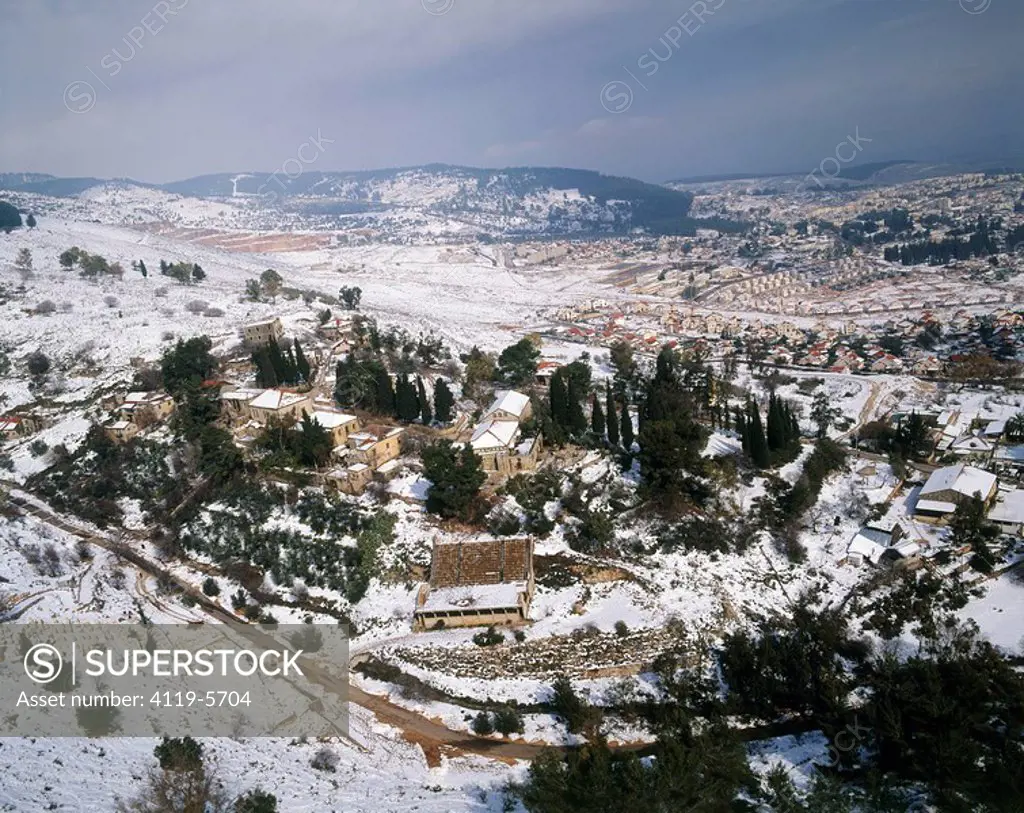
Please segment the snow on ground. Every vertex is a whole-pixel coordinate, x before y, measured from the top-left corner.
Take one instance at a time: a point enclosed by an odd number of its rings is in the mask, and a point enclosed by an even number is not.
[[[440,768],[428,768],[419,747],[402,741],[360,708],[354,708],[350,721],[351,743],[286,740],[278,738],[211,738],[202,740],[228,793],[236,795],[258,786],[277,795],[281,810],[291,813],[397,813],[410,810],[432,813],[501,811],[501,787],[513,772],[505,765],[481,759],[443,760]],[[130,799],[138,790],[138,779],[157,764],[152,752],[158,740],[146,738],[107,738],[102,740],[35,738],[0,738],[0,761],[5,766],[0,781],[0,811],[58,810],[67,813],[90,813],[113,810],[117,798]],[[336,773],[311,769],[310,760],[324,744],[340,757]]]
[[[973,619],[978,625],[983,635],[995,645],[1016,654],[1024,653],[1024,584],[1012,575],[1008,574],[986,583],[986,593],[981,597],[972,599],[960,613],[961,619]]]
[[[107,188],[83,199],[54,204],[35,230],[18,230],[0,241],[0,275],[10,288],[18,283],[11,266],[19,248],[31,248],[36,271],[24,294],[0,306],[0,344],[7,345],[17,369],[32,351],[43,350],[54,363],[49,396],[56,421],[36,437],[74,449],[98,414],[90,406],[98,394],[130,380],[132,358],[156,359],[176,338],[210,334],[219,352],[237,345],[238,325],[279,314],[292,335],[308,330],[314,310],[296,298],[256,304],[242,299],[245,282],[271,267],[281,272],[285,286],[335,296],[342,285],[360,286],[364,312],[414,333],[433,331],[458,352],[476,344],[493,351],[548,323],[547,309],[594,296],[617,298],[625,294],[600,282],[607,269],[553,265],[511,270],[493,246],[460,252],[430,245],[329,246],[292,252],[246,253],[199,242],[198,230],[212,223],[223,230],[246,227],[230,204],[199,202],[151,191]],[[662,629],[672,620],[711,638],[756,616],[784,612],[807,588],[816,588],[827,605],[839,602],[871,571],[838,565],[861,520],[850,515],[851,495],[882,503],[895,485],[889,466],[874,463],[874,471],[828,480],[802,539],[808,561],[795,566],[761,538],[742,555],[673,551],[625,563],[628,573],[617,581],[537,588],[527,640],[575,634],[589,627],[608,633],[622,620],[632,630]],[[495,763],[461,760],[428,769],[421,752],[353,707],[353,736],[364,748],[336,743],[342,762],[337,775],[318,774],[307,766],[316,745],[273,740],[209,740],[233,793],[260,784],[279,795],[284,810],[500,810],[496,787],[514,771]],[[98,548],[84,560],[73,537],[34,520],[0,518],[0,596],[12,595],[21,620],[132,621],[143,612],[150,620],[179,623],[199,617],[177,600],[159,594],[158,586]],[[0,810],[32,810],[51,802],[70,810],[105,810],[130,789],[152,759],[152,740],[0,740]],[[961,410],[1002,417],[1014,406],[1006,397],[937,394],[934,387],[903,376],[865,377],[809,372],[778,388],[780,395],[801,405],[807,432],[813,391],[798,386],[801,379],[820,378],[830,400],[854,424],[897,410],[934,404],[938,396]],[[395,578],[375,581],[352,615],[358,630],[352,653],[400,646],[467,647],[474,630],[413,635],[410,624],[418,584]],[[391,482],[397,539],[382,552],[383,570],[394,574],[427,562],[434,531],[415,502],[425,496],[424,480],[412,473]],[[964,610],[996,644],[1017,651],[1024,586],[1003,577]],[[525,677],[494,681],[457,677],[408,665],[409,672],[456,694],[527,700],[546,698],[551,681]],[[57,256],[73,244],[125,266],[124,279],[89,282],[59,268]],[[798,770],[824,750],[824,741],[813,737],[755,745],[754,762],[782,761]],[[395,688],[360,678],[364,685],[462,730],[470,724],[465,711],[449,704],[425,704],[396,695]],[[183,286],[159,274],[159,260],[198,262],[209,275],[201,285]],[[22,441],[8,448],[18,482],[45,466],[49,458]],[[565,743],[565,731],[548,716],[529,717],[525,738]],[[8,410],[36,400],[24,376],[0,382]],[[572,361],[586,348],[569,342],[545,342],[544,358]],[[730,494],[743,512],[765,491],[762,477]],[[537,547],[538,554],[572,556],[560,527]],[[715,432],[704,453],[710,457],[736,452],[736,438]],[[584,482],[594,482],[608,471],[592,454],[577,466]],[[54,575],[42,575],[31,546],[58,551]],[[581,690],[599,699],[616,681],[600,677],[579,682]],[[197,231],[164,233],[130,226],[160,220]],[[625,540],[651,544],[649,528],[640,520],[623,535]],[[194,313],[186,306],[197,299],[223,311],[222,318]],[[181,565],[174,573],[198,586],[205,576]],[[57,311],[48,317],[25,312],[50,299]],[[123,504],[132,527],[142,527],[137,505]],[[298,621],[297,613],[274,607],[279,622]],[[799,475],[800,459],[780,472],[789,481]],[[55,764],[82,766],[53,780]],[[130,269],[141,258],[151,271],[147,279]],[[743,370],[736,384],[764,389]],[[599,349],[597,378],[609,374]],[[222,598],[238,586],[221,578]],[[275,517],[275,522],[294,528],[295,517]],[[626,485],[636,483],[636,468],[621,478]],[[637,732],[612,732],[625,740]]]

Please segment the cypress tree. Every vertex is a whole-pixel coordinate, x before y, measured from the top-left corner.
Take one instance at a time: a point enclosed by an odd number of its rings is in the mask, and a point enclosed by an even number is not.
[[[293,347],[288,347],[286,356],[289,372],[289,382],[293,385],[299,383],[300,377],[296,356]]]
[[[634,431],[628,403],[623,405],[623,407],[620,418],[620,432],[622,444],[626,451],[631,451],[634,440]]]
[[[565,383],[560,369],[552,377],[550,387],[550,408],[552,420],[556,428],[563,431],[567,430],[569,425],[567,395]]]
[[[402,374],[398,379],[396,389],[396,409],[399,419],[409,422],[416,420],[420,414],[420,406],[415,387],[408,379],[407,374]]]
[[[290,379],[288,365],[287,361],[282,352],[279,345],[275,342],[271,342],[267,347],[267,352],[269,360],[272,366],[277,384],[286,384]]]
[[[743,454],[750,455],[750,439],[746,420],[742,407],[736,406],[734,417],[736,431],[740,438]]]
[[[434,404],[435,416],[438,422],[443,423],[447,423],[451,421],[453,416],[454,398],[446,382],[439,377],[435,382],[434,389]]]
[[[393,416],[396,412],[396,394],[389,375],[385,367],[381,364],[377,375],[377,410],[379,414]]]
[[[278,381],[274,368],[271,362],[267,348],[258,348],[252,352],[252,358],[253,362],[256,367],[256,374],[257,386],[265,388],[277,387]]]
[[[305,383],[310,383],[311,367],[297,339],[294,343],[295,355],[295,361],[298,374]]]
[[[595,394],[593,400],[591,422],[591,430],[598,439],[603,439],[606,431],[606,422],[599,395]]]
[[[609,442],[613,447],[619,445],[620,436],[619,431],[619,421],[610,384],[606,384],[606,421],[608,438]]]
[[[571,375],[568,379],[567,395],[568,427],[571,433],[578,436],[586,432],[588,424],[584,410],[581,401],[582,394],[578,392],[576,382]]]
[[[789,427],[784,417],[782,404],[773,392],[770,396],[767,417],[767,427],[766,438],[768,447],[771,452],[782,451],[787,445],[787,437],[789,433]]]
[[[800,429],[799,422],[795,414],[788,403],[786,409],[788,420],[790,427],[790,435],[789,440],[791,445],[799,447],[800,443]]]
[[[748,414],[750,455],[756,467],[764,469],[770,465],[770,452],[765,434],[759,409],[756,403],[752,400],[748,402]]]
[[[421,419],[424,425],[430,425],[433,420],[433,414],[430,402],[428,398],[422,378],[417,375],[417,391],[419,402]]]

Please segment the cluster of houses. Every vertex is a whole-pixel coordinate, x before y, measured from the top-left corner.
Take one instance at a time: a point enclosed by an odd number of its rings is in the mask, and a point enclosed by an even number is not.
[[[116,396],[104,400],[103,405],[113,412],[113,416],[103,427],[108,437],[116,443],[126,443],[150,426],[163,422],[174,412],[175,406],[174,400],[165,392],[132,391],[121,397]]]
[[[12,414],[0,418],[0,442],[8,443],[32,434],[43,428],[44,422],[41,417],[31,414]]]
[[[656,352],[664,345],[674,346],[694,340],[704,342],[712,357],[720,358],[735,353],[738,347],[752,341],[760,344],[765,360],[777,364],[808,367],[833,372],[910,373],[920,376],[934,376],[943,372],[943,360],[916,342],[923,333],[941,334],[950,359],[984,350],[983,332],[990,347],[1017,347],[1024,343],[1024,312],[1002,308],[984,317],[961,308],[944,322],[926,309],[918,318],[895,318],[865,328],[850,320],[838,328],[819,322],[810,327],[800,327],[789,321],[746,321],[736,316],[653,302],[612,303],[605,300],[591,300],[560,308],[554,315],[561,324],[552,327],[549,332],[560,339],[601,346],[624,342],[640,352]],[[883,336],[902,344],[900,355],[893,353]]]
[[[882,518],[869,522],[856,533],[848,544],[846,560],[853,565],[867,561],[876,565],[884,563],[892,564],[934,554],[938,548],[926,539],[930,531],[946,525],[963,501],[978,498],[983,502],[988,521],[996,525],[1003,534],[1016,537],[1024,532],[1024,489],[1002,486],[994,473],[963,463],[935,469],[923,485],[909,494],[904,506],[895,506]]]

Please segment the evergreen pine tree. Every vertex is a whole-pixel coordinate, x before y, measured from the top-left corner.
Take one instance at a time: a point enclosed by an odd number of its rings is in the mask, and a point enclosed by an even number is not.
[[[438,422],[443,423],[447,423],[451,421],[453,417],[454,398],[445,380],[439,378],[435,381],[434,390],[434,404],[435,416]]]
[[[303,382],[310,383],[311,370],[310,365],[297,339],[294,344],[296,368]]]
[[[396,412],[396,393],[389,374],[382,364],[381,364],[377,374],[377,394],[376,401],[378,414],[393,416]]]
[[[622,445],[627,451],[631,451],[634,441],[634,432],[632,419],[628,405],[624,403],[620,418],[620,433],[622,441]]]
[[[606,420],[608,439],[610,444],[614,447],[619,445],[620,436],[619,429],[619,420],[610,384],[606,384]]]
[[[138,262],[138,271],[144,278],[148,278],[148,270],[143,260],[140,259]]]
[[[433,414],[430,402],[426,392],[422,378],[417,375],[417,391],[420,407],[420,416],[424,425],[430,425],[433,421]]]
[[[601,405],[601,400],[599,395],[595,394],[593,400],[591,422],[591,429],[594,435],[600,440],[604,438],[606,427],[606,421],[604,412]]]

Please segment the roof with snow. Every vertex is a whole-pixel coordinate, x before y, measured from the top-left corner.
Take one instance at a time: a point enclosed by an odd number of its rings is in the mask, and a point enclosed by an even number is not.
[[[520,596],[529,590],[526,582],[518,581],[495,584],[431,589],[420,609],[427,611],[447,611],[479,609],[513,609],[518,607]]]
[[[983,498],[987,498],[996,484],[997,480],[996,476],[987,471],[962,464],[942,468],[933,472],[919,494],[923,499],[928,495],[950,490],[969,497],[980,493]]]
[[[513,390],[506,391],[498,391],[494,401],[484,415],[485,418],[490,415],[498,411],[502,411],[514,415],[518,418],[521,419],[530,402],[529,396]]]
[[[251,408],[275,410],[291,407],[306,400],[306,396],[291,392],[275,389],[267,389],[250,403]]]
[[[324,429],[331,429],[347,425],[358,420],[357,416],[332,411],[314,410],[312,416]]]
[[[511,421],[489,420],[479,424],[475,429],[468,444],[475,450],[482,450],[498,448],[511,448],[514,444],[518,431],[518,425]]]
[[[1018,489],[1010,492],[993,507],[989,514],[989,519],[995,522],[1006,524],[1024,524],[1024,490]]]

